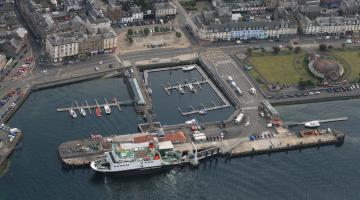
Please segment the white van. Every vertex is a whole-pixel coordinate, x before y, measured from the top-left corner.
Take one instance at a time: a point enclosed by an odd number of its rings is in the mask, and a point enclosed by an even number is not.
[[[230,76],[228,76],[228,80],[229,82],[233,81],[233,78]]]

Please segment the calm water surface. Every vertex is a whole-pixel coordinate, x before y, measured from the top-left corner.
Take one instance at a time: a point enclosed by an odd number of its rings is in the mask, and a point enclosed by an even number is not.
[[[89,82],[35,92],[14,116],[9,123],[23,130],[24,136],[21,147],[12,155],[10,165],[6,174],[0,178],[0,199],[16,200],[29,199],[162,199],[306,199],[360,199],[360,156],[359,152],[360,140],[359,132],[360,126],[360,100],[339,101],[292,106],[285,106],[277,108],[284,119],[298,121],[336,117],[349,116],[349,121],[328,124],[329,127],[344,130],[347,134],[345,142],[341,147],[331,146],[292,152],[233,159],[227,162],[221,158],[215,159],[201,164],[199,170],[192,170],[188,168],[176,169],[164,174],[135,178],[109,177],[97,176],[89,169],[63,170],[57,152],[58,145],[64,141],[87,137],[90,132],[98,132],[104,134],[136,132],[138,123],[143,122],[141,117],[135,115],[132,107],[123,108],[122,112],[115,111],[109,116],[72,119],[65,113],[57,113],[55,108],[70,105],[73,100],[87,99],[89,102],[96,98],[99,102],[105,97],[117,96],[120,101],[129,99],[126,88],[121,79],[109,79]],[[177,115],[165,115],[157,118],[168,118],[167,124],[184,120]],[[226,118],[228,113],[222,113]]]

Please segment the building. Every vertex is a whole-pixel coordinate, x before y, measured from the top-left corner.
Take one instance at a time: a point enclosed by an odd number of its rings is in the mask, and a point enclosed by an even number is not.
[[[63,2],[64,10],[69,11],[74,11],[83,9],[85,2],[84,0],[64,0]]]
[[[354,15],[359,13],[360,11],[360,0],[349,0],[345,1],[341,1],[340,4],[340,9],[343,13],[345,15]]]
[[[56,34],[51,34],[46,37],[46,50],[49,56],[52,60],[54,62],[59,62],[64,60],[68,58],[73,58],[77,57],[78,53],[78,47],[79,45],[77,39],[74,35],[75,34],[67,33],[54,33]]]
[[[239,17],[234,17],[234,12],[229,17],[227,14],[221,15],[217,11],[204,12],[194,16],[194,22],[198,30],[197,34],[200,39],[209,41],[228,40],[242,40],[265,39],[278,38],[291,36],[297,34],[298,25],[296,19],[285,9],[278,9],[273,16],[274,20],[272,20],[270,15],[266,15],[262,18],[258,17],[244,17],[240,14]]]
[[[326,35],[350,35],[359,33],[360,27],[360,25],[359,16],[351,16],[347,17],[341,16],[319,17],[318,17],[313,20],[309,18],[298,13],[297,14],[297,18],[299,22],[300,31],[304,34],[307,35],[321,35],[319,36]]]
[[[176,6],[172,3],[170,2],[166,2],[168,3],[155,3],[153,4],[153,8],[155,13],[155,17],[158,18],[162,18],[166,17],[175,16],[177,12],[176,10]]]

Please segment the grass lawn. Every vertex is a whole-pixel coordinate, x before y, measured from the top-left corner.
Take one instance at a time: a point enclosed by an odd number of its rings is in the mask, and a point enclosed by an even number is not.
[[[266,79],[267,83],[273,83],[278,82],[282,84],[286,83],[291,84],[297,83],[302,76],[304,80],[314,79],[307,73],[299,73],[294,65],[294,61],[296,57],[295,53],[290,55],[281,55],[259,56],[254,56],[249,58],[250,62],[261,76]]]
[[[359,51],[345,51],[339,52],[341,51],[333,53],[335,54],[335,55],[342,58],[349,64],[351,68],[351,72],[350,77],[349,76],[350,81],[356,81],[359,79],[360,67],[360,58]]]

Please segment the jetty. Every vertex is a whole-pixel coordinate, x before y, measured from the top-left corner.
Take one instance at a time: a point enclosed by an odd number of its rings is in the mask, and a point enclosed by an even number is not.
[[[114,97],[113,100],[113,102],[108,103],[105,97],[105,103],[103,104],[99,104],[95,98],[95,104],[91,105],[89,105],[87,100],[85,100],[85,105],[79,106],[77,103],[76,106],[72,107],[59,108],[58,107],[57,112],[65,112],[63,111],[69,112],[70,110],[71,109],[76,110],[80,110],[81,108],[86,109],[88,109],[91,114],[91,109],[95,109],[97,107],[101,107],[99,108],[106,106],[104,105],[108,105],[110,107],[117,107],[120,112],[122,110],[121,107],[122,106],[129,106],[133,105],[134,101],[133,100],[123,101],[118,101],[116,97]]]
[[[176,85],[172,85],[169,83],[166,84],[166,86],[162,84],[162,87],[170,97],[171,93],[172,95],[172,90],[179,90],[177,91],[181,94],[184,94],[184,90],[185,86],[189,90],[193,92],[196,92],[195,86],[196,86],[200,89],[204,88],[202,87],[202,83],[203,84],[209,83],[209,80],[204,80],[198,81],[200,80],[195,80],[188,82],[190,81],[185,80],[184,83],[177,82],[177,84]]]
[[[200,114],[201,111],[205,112],[221,109],[226,108],[232,106],[229,104],[217,105],[213,102],[211,102],[212,104],[212,106],[208,107],[204,106],[206,105],[201,104],[201,108],[200,109],[196,109],[192,106],[190,106],[190,108],[191,110],[186,112],[182,111],[182,109],[178,107],[179,108],[177,108],[180,113],[184,116],[196,114]]]

